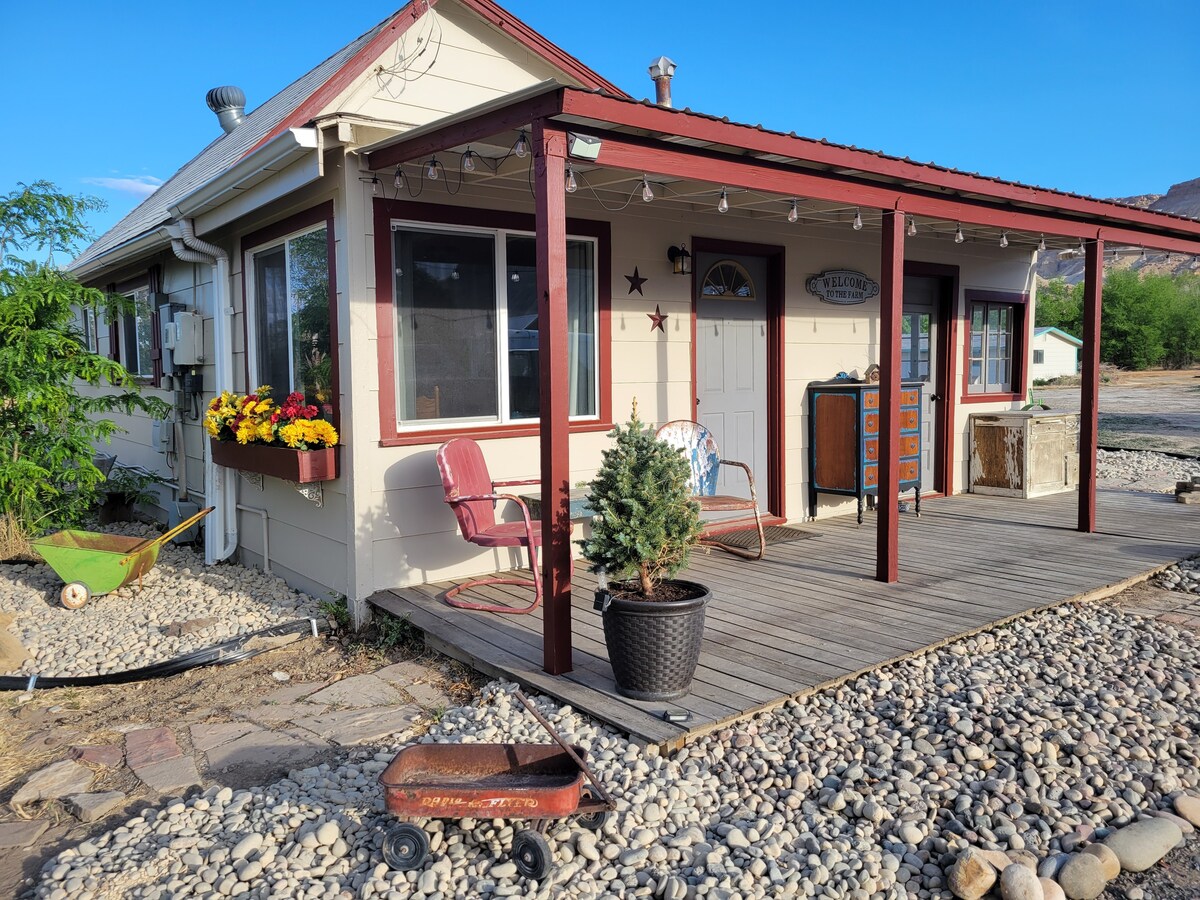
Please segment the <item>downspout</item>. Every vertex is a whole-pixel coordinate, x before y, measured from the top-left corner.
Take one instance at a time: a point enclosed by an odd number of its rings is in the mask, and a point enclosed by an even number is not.
[[[215,380],[213,387],[214,394],[233,389],[233,375],[231,337],[233,311],[229,295],[230,261],[227,253],[221,248],[196,237],[192,220],[181,217],[175,222],[179,235],[172,233],[172,248],[178,258],[185,261],[210,265],[213,269],[214,334]],[[237,482],[232,474],[212,461],[208,442],[205,442],[205,495],[208,502],[216,507],[215,521],[221,523],[221,528],[205,528],[205,562],[210,565],[228,558],[237,547],[238,534],[237,519]]]

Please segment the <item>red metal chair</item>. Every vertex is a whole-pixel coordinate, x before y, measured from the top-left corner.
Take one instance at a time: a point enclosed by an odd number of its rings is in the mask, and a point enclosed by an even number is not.
[[[765,536],[760,511],[758,507],[753,473],[746,463],[722,458],[712,433],[701,424],[688,420],[673,420],[659,427],[657,437],[682,452],[691,470],[690,482],[694,500],[699,503],[701,511],[724,511],[753,510],[758,539],[758,550],[749,550],[720,541],[718,535],[711,534],[712,529],[725,526],[721,521],[706,523],[702,543],[716,547],[747,559],[762,559],[765,554]],[[747,474],[750,498],[716,494],[719,466],[730,466],[742,469]]]
[[[540,484],[540,479],[530,479],[492,482],[479,444],[469,438],[457,438],[446,442],[438,449],[436,457],[445,493],[445,502],[453,509],[464,539],[481,547],[526,547],[533,579],[487,578],[470,581],[447,591],[445,599],[449,605],[459,608],[490,612],[522,614],[536,611],[542,599],[542,583],[538,567],[538,550],[541,544],[541,522],[532,521],[526,504],[516,494],[496,493],[496,488]],[[459,593],[470,588],[490,585],[517,585],[533,588],[535,594],[533,603],[523,608],[467,602],[456,598]],[[495,505],[500,500],[515,502],[521,510],[522,520],[517,522],[496,522]]]

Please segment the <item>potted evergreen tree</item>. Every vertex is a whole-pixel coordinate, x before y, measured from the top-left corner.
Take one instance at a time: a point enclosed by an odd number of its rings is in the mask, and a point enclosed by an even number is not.
[[[677,449],[658,439],[639,419],[635,402],[629,423],[612,431],[613,445],[604,452],[602,466],[590,485],[588,501],[594,512],[590,537],[580,542],[584,556],[602,579],[596,605],[601,609],[606,643],[619,693],[638,700],[670,700],[686,695],[697,665],[710,591],[702,585],[672,577],[684,568],[701,535],[699,505],[691,499],[688,463]]]

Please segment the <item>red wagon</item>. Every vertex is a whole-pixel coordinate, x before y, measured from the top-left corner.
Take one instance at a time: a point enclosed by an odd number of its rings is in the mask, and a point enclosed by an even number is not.
[[[584,827],[600,831],[614,807],[613,801],[586,764],[586,751],[565,741],[518,690],[514,694],[552,735],[555,744],[419,744],[401,750],[379,777],[388,811],[407,818],[509,818],[530,820],[537,826],[516,831],[512,845],[512,859],[521,875],[540,881],[550,869],[551,855],[544,833],[552,820],[573,817]],[[407,822],[394,825],[385,835],[382,851],[385,862],[395,870],[406,871],[421,867],[430,852],[428,834],[416,825]]]

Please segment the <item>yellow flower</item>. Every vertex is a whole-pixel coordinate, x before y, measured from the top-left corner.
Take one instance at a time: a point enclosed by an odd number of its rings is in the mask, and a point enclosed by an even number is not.
[[[220,430],[221,424],[212,418],[206,418],[204,425],[205,430],[212,436],[216,437]]]
[[[257,433],[258,440],[268,443],[272,442],[274,437],[273,430],[273,424],[268,420],[258,424]]]
[[[304,435],[301,423],[294,422],[282,427],[279,431],[279,436],[284,442],[288,446],[292,448],[299,448],[304,441]]]

